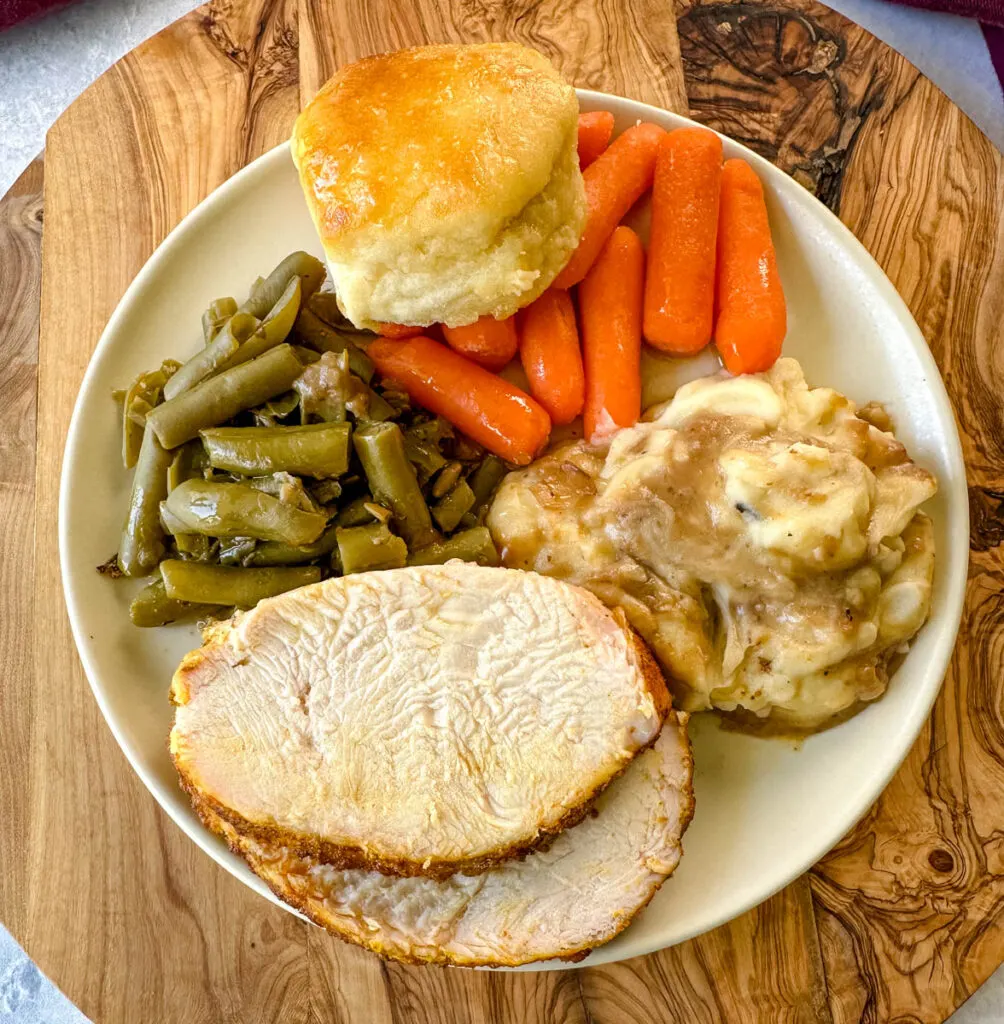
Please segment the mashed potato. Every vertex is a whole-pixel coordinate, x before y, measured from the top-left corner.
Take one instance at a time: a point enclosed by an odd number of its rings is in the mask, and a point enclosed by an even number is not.
[[[870,422],[884,423],[879,413],[859,414],[851,401],[829,388],[808,388],[798,362],[783,358],[766,374],[733,378],[718,374],[683,386],[669,404],[651,411],[648,421],[617,433],[606,448],[570,443],[505,479],[489,513],[488,524],[507,565],[531,569],[587,586],[609,605],[621,606],[660,659],[683,709],[752,713],[797,728],[817,728],[885,692],[891,661],[918,631],[929,614],[934,562],[933,526],[917,507],[936,492],[935,478],[913,463],[893,435]]]

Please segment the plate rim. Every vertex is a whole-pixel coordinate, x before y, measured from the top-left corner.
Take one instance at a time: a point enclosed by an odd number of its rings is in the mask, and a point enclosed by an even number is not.
[[[100,670],[79,610],[81,599],[69,564],[70,482],[76,453],[81,441],[85,400],[104,354],[111,346],[136,299],[155,279],[161,263],[199,227],[212,210],[238,192],[246,182],[290,154],[287,140],[271,148],[233,174],[195,205],[157,245],[118,301],[91,354],[74,402],[61,464],[57,513],[60,572],[64,599],[76,649],[96,703],[117,744],[137,776],[171,821],[191,840],[236,879],[290,913],[309,921],[302,913],[280,900],[257,875],[240,873],[226,844],[206,829],[179,818],[160,792],[161,785],[142,764],[142,752],[127,741],[105,697]],[[964,609],[969,557],[967,548],[965,557],[946,580],[945,597],[934,650],[924,673],[925,699],[916,700],[888,746],[896,752],[875,776],[867,802],[836,819],[826,838],[785,873],[771,889],[734,902],[728,909],[682,933],[668,943],[647,941],[639,950],[606,956],[602,945],[585,960],[573,964],[553,960],[524,965],[514,970],[559,970],[599,965],[659,951],[715,929],[770,898],[816,864],[869,812],[907,757],[940,692],[954,649]],[[938,480],[946,501],[946,527],[950,535],[968,523],[969,508],[965,461],[955,412],[930,348],[904,300],[879,264],[847,226],[829,208],[777,166],[734,139],[716,132],[778,190],[813,206],[815,213],[853,256],[899,324],[925,371],[927,389],[946,429],[949,464],[956,470],[950,480]],[[704,128],[699,122],[645,102],[595,90],[575,89],[580,105],[593,110],[607,103],[627,104],[643,118],[647,115]]]

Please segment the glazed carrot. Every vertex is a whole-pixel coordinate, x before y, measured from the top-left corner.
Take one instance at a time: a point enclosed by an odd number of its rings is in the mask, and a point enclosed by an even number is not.
[[[546,442],[550,431],[550,421],[544,409],[518,388],[437,342],[423,336],[397,341],[378,339],[369,345],[367,352],[381,374],[398,382],[416,403],[447,420],[490,451],[510,462],[523,465],[529,463]]]
[[[501,320],[486,315],[471,324],[454,328],[442,326],[443,336],[451,348],[489,370],[497,371],[503,368],[516,354],[518,342],[514,317]]]
[[[666,132],[654,124],[643,123],[625,130],[584,173],[588,213],[585,227],[578,246],[568,263],[554,281],[554,286],[567,289],[581,281],[617,225],[632,206],[652,184],[657,153]]]
[[[584,370],[573,304],[567,291],[551,288],[521,312],[519,333],[521,361],[529,382],[531,394],[546,410],[555,424],[567,424],[582,412],[584,403]]]
[[[723,144],[713,132],[702,128],[682,128],[670,132],[660,149],[656,164],[652,198],[651,229],[646,277],[643,326],[646,340],[660,350],[679,355],[695,354],[710,342],[713,328],[716,248]]]
[[[641,399],[640,358],[644,268],[644,252],[640,239],[631,229],[621,226],[616,228],[579,288],[579,306],[583,347],[586,390],[584,416],[585,437],[590,440],[599,440],[618,427],[631,427],[639,418]]]
[[[614,125],[614,115],[607,111],[596,111],[578,115],[578,140],[577,144],[580,169],[584,169],[603,153],[609,144]]]
[[[717,253],[717,267],[715,340],[726,367],[733,374],[760,372],[769,369],[779,356],[786,331],[786,304],[778,272],[762,185],[752,168],[742,159],[730,159],[724,163],[722,174]]]
[[[410,326],[387,323],[381,323],[377,325],[379,335],[386,338],[395,339],[402,339],[419,335],[424,332],[424,328],[419,326]]]

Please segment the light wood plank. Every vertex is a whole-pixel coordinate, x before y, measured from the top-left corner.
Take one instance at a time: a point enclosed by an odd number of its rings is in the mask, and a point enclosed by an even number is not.
[[[387,982],[385,963],[374,954],[341,941],[318,928],[310,928],[306,937],[310,999],[310,1024],[354,1024],[360,1020],[370,1024],[396,1024],[390,988]]]
[[[28,753],[34,729],[36,693],[33,679],[34,563],[33,534],[38,328],[41,270],[43,164],[39,158],[31,164],[0,203],[0,293],[6,298],[0,312],[0,592],[3,596],[3,628],[0,632],[0,662],[4,667],[4,693],[0,703],[0,738],[10,741],[0,743],[0,909],[0,919],[15,936],[21,936],[25,925],[27,868],[30,855],[28,836],[32,797],[32,775]]]
[[[812,874],[831,1011],[835,1021],[906,1019],[941,1021],[967,997],[1004,959],[1004,865],[1001,858],[999,794],[1004,790],[1004,651],[1000,642],[1001,542],[1004,538],[1004,427],[1001,398],[1004,339],[1004,179],[1000,155],[966,118],[910,64],[857,26],[811,0],[790,0],[782,10],[681,3],[679,29],[693,115],[746,142],[797,178],[837,212],[882,265],[910,307],[931,346],[959,416],[973,501],[973,562],[966,614],[951,669],[927,729],[872,812]]]
[[[305,103],[338,67],[369,55],[408,46],[447,42],[516,41],[540,50],[577,86],[616,93],[685,113],[686,97],[675,22],[660,0],[612,4],[599,0],[571,4],[564,0],[518,0],[512,3],[497,1],[473,6],[418,0],[399,4],[393,0],[348,0],[332,5],[300,0],[301,98]]]
[[[592,1018],[608,1024],[716,1024],[720,1021],[742,1021],[746,1024],[789,1022],[793,1024],[831,1024],[808,880],[804,877],[749,913],[697,939],[652,955],[583,971],[583,992]]]
[[[49,134],[39,376],[46,406],[38,434],[36,553],[40,564],[51,568],[37,578],[36,686],[46,699],[35,702],[35,732],[29,753],[33,776],[27,918],[23,936],[27,950],[87,1014],[96,1020],[221,1021],[272,1020],[307,1021],[306,926],[251,893],[201,854],[162,814],[129,768],[100,717],[74,653],[58,579],[56,528],[59,465],[73,400],[99,333],[126,287],[160,240],[195,204],[248,160],[286,137],[297,108],[295,10],[280,3],[215,6],[183,19],[132,53],[88,90],[60,119]]]
[[[129,280],[164,234],[215,185],[287,134],[297,108],[339,64],[377,50],[430,41],[514,38],[544,50],[574,82],[686,111],[750,143],[812,189],[850,225],[892,276],[932,344],[960,413],[972,483],[974,561],[962,641],[929,728],[872,814],[812,874],[815,920],[804,878],[750,915],[682,947],[626,964],[558,974],[501,975],[389,966],[303,925],[253,895],[210,862],[167,821],[132,775],[100,720],[72,649],[57,581],[40,574],[34,651],[12,629],[0,642],[20,673],[37,672],[19,702],[1,701],[0,749],[3,861],[15,865],[0,884],[2,916],[68,994],[96,1019],[391,1021],[853,1020],[911,1015],[918,1020],[943,1020],[1004,957],[1004,859],[999,838],[999,797],[1004,779],[1004,645],[999,641],[1004,529],[1004,434],[1000,401],[1004,303],[1003,178],[1000,157],[964,117],[903,59],[839,16],[807,0],[787,0],[782,8],[679,3],[679,34],[663,4],[486,3],[482,5],[236,0],[203,8],[135,51],[73,106],[50,135],[40,383],[44,412],[38,431],[38,565],[55,565],[56,476],[72,400],[98,334]],[[16,396],[0,420],[0,526],[16,557],[30,493],[29,372],[16,360],[3,363],[0,394]],[[26,601],[14,611],[26,631],[33,622]],[[1,321],[0,345],[20,335]],[[9,274],[8,248],[0,248],[0,273]]]

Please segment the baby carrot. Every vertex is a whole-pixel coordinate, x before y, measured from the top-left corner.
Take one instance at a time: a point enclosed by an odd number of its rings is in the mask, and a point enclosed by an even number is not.
[[[424,328],[417,326],[410,326],[387,323],[379,323],[377,327],[379,335],[386,338],[395,339],[402,339],[418,335],[423,333]]]
[[[381,375],[398,382],[416,403],[447,420],[490,451],[513,463],[524,465],[530,462],[547,441],[550,431],[550,421],[544,409],[518,388],[437,342],[422,335],[401,341],[377,339],[366,350]]]
[[[769,369],[779,356],[786,331],[786,305],[777,267],[762,185],[752,168],[742,159],[729,159],[722,169],[717,254],[717,268],[715,341],[727,369],[734,374],[760,372]]]
[[[644,336],[649,343],[660,350],[679,355],[695,354],[710,342],[713,328],[716,244],[722,157],[722,142],[713,132],[702,128],[682,128],[670,132],[660,149],[656,164],[652,198],[651,227],[644,305]]]
[[[596,111],[578,115],[578,140],[577,144],[580,169],[584,169],[603,153],[609,144],[614,125],[614,115],[607,111]]]
[[[529,381],[531,394],[546,410],[555,424],[568,424],[583,411],[584,399],[584,371],[573,305],[567,290],[550,288],[520,313],[520,354],[523,367]]]
[[[445,339],[451,348],[489,370],[497,371],[503,368],[516,354],[518,343],[514,317],[498,320],[486,315],[469,325],[453,328],[443,325],[442,330]]]
[[[630,427],[637,421],[641,410],[640,358],[644,268],[644,252],[640,239],[631,229],[621,226],[616,228],[578,289],[585,372],[584,432],[587,440],[600,440],[618,427]]]
[[[560,288],[568,288],[581,281],[617,225],[632,206],[652,184],[657,153],[666,132],[654,124],[642,123],[626,130],[584,172],[587,206],[587,220],[578,247],[553,284]]]

